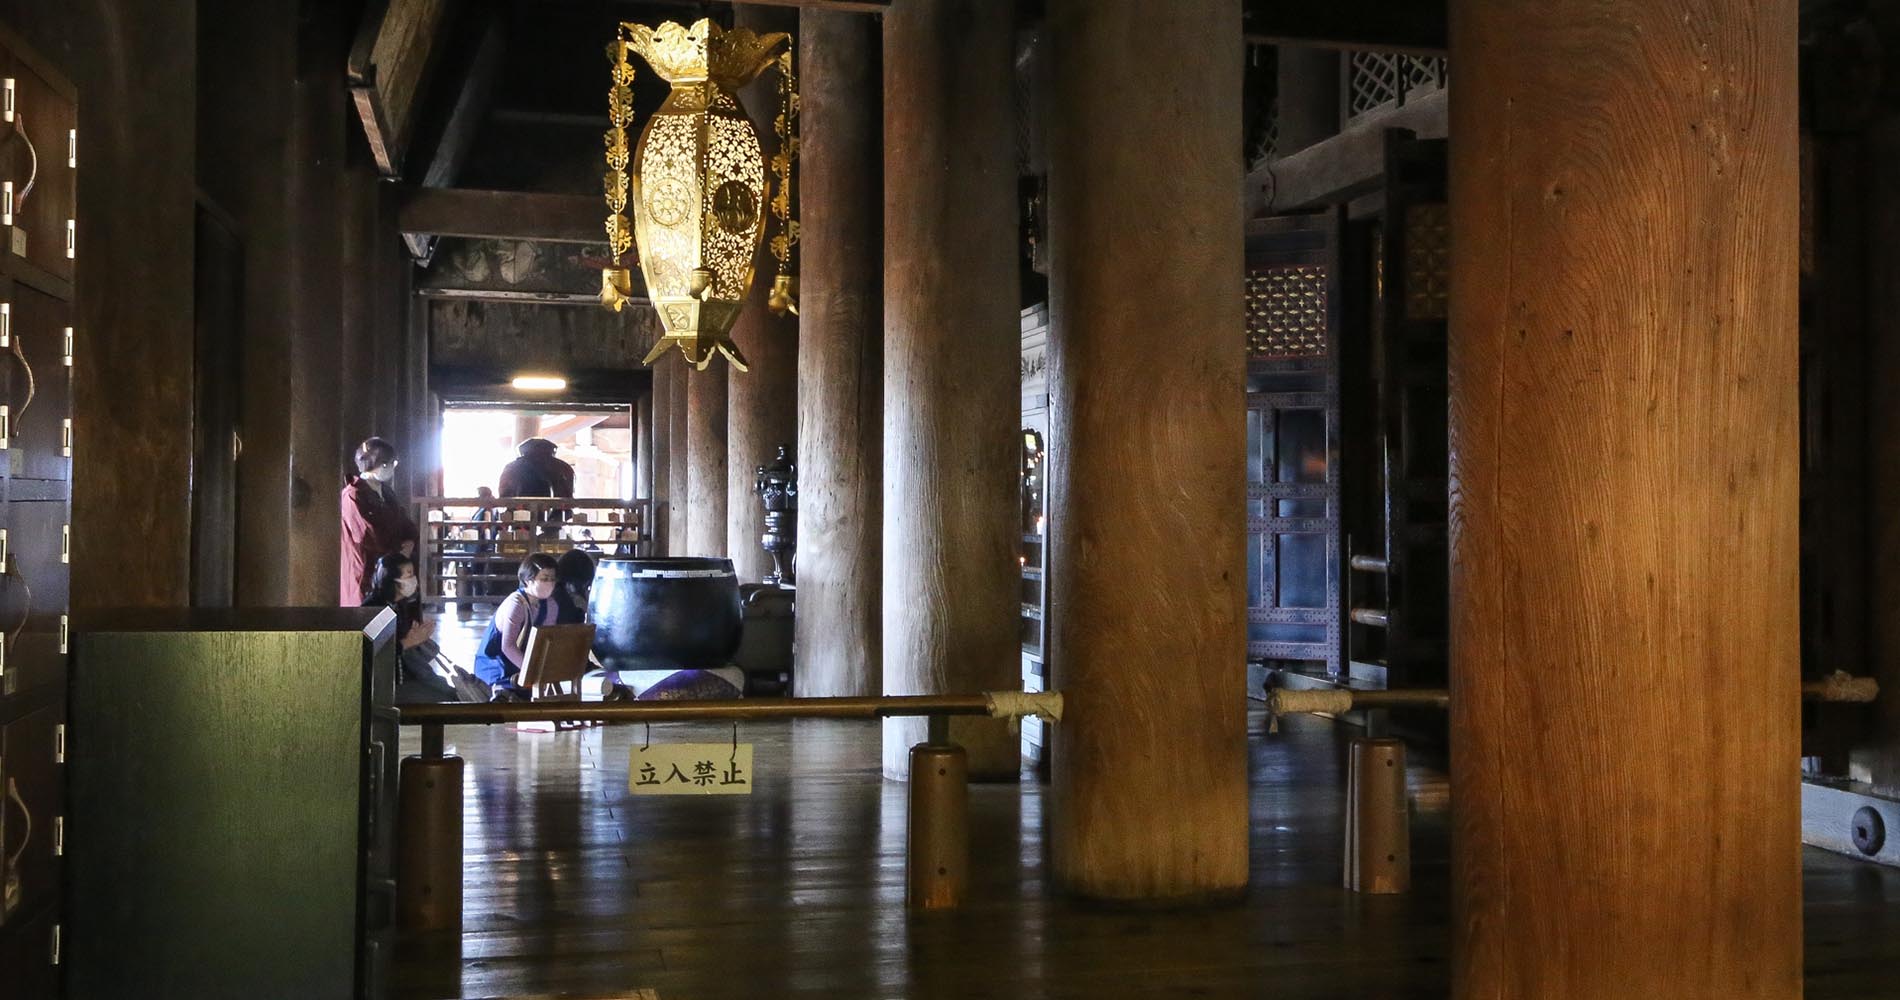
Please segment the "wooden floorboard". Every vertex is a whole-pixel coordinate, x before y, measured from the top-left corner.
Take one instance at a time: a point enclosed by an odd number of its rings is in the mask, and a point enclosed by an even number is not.
[[[758,998],[1099,998],[1110,997],[1441,998],[1447,994],[1448,791],[1442,773],[1415,765],[1414,889],[1402,897],[1359,897],[1340,888],[1344,735],[1325,720],[1297,719],[1269,737],[1254,719],[1252,882],[1245,902],[1219,909],[1147,912],[1096,908],[1057,897],[1048,888],[1041,830],[1047,789],[1033,780],[971,788],[973,882],[965,909],[953,915],[911,916],[904,908],[904,787],[880,780],[878,726],[816,720],[744,725],[738,738],[755,744],[756,793],[750,797],[632,798],[626,791],[629,753],[643,741],[730,742],[733,728],[722,723],[611,727],[555,734],[518,734],[502,727],[450,729],[452,748],[465,757],[464,934],[406,936],[398,949],[398,997],[619,997],[647,988],[663,1000],[754,1000]],[[1900,999],[1900,873],[1811,850],[1805,856],[1808,1000]]]

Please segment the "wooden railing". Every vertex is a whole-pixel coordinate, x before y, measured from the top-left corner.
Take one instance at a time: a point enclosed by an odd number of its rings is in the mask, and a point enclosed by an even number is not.
[[[556,554],[578,547],[606,555],[650,556],[657,554],[654,535],[667,506],[651,499],[555,498],[465,498],[429,497],[418,500],[421,539],[416,557],[424,602],[481,600],[495,603],[516,588],[519,563],[534,551]]]

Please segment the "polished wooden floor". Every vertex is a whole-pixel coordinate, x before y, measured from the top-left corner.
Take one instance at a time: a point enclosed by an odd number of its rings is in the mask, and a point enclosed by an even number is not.
[[[540,735],[476,727],[452,729],[448,739],[466,760],[465,934],[406,937],[398,954],[400,997],[627,996],[646,988],[663,1000],[763,998],[1106,998],[1139,997],[1438,998],[1447,995],[1447,795],[1442,775],[1415,766],[1414,889],[1403,897],[1363,897],[1340,889],[1343,734],[1327,721],[1297,718],[1269,737],[1255,716],[1252,881],[1246,903],[1210,911],[1136,912],[1096,909],[1053,897],[1048,882],[1040,830],[1048,790],[1034,782],[972,788],[973,884],[966,909],[953,915],[910,916],[904,908],[904,787],[879,780],[876,725],[817,721],[744,725],[738,738],[755,744],[758,792],[751,797],[631,798],[625,792],[629,750],[648,736],[643,726]],[[1805,856],[1809,1000],[1900,998],[1900,873],[1810,850]],[[652,726],[653,741],[730,741],[730,725]]]

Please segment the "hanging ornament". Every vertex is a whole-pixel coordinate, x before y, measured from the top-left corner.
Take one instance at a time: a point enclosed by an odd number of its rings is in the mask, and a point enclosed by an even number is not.
[[[766,168],[758,133],[740,103],[737,91],[766,71],[790,45],[789,34],[757,34],[743,27],[728,31],[704,18],[687,27],[669,21],[656,28],[624,23],[609,56],[614,63],[615,89],[609,93],[614,129],[607,133],[609,240],[624,232],[626,211],[633,215],[632,237],[649,297],[659,315],[665,333],[642,363],[651,364],[675,345],[697,368],[706,369],[716,355],[723,355],[743,372],[748,364],[729,336],[754,277],[753,259],[764,237],[767,199]],[[628,51],[636,53],[673,89],[658,111],[647,120],[638,143],[615,170],[616,130],[625,141],[620,109],[621,67]],[[602,301],[610,306],[624,305],[628,280],[616,245],[613,261],[603,274]],[[625,196],[616,203],[617,177],[626,175]],[[626,92],[625,121],[632,122],[630,86]]]
[[[779,58],[780,111],[775,121],[778,148],[771,165],[777,178],[776,192],[772,201],[772,214],[778,221],[778,232],[771,238],[771,251],[777,262],[777,272],[768,305],[776,315],[797,314],[797,279],[791,268],[792,252],[799,235],[793,181],[793,166],[800,150],[797,123],[799,104],[792,49],[788,48]]]

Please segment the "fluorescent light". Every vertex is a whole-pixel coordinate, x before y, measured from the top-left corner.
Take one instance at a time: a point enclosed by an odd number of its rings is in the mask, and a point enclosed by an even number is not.
[[[522,375],[515,377],[512,381],[512,385],[515,389],[545,391],[557,391],[565,389],[567,385],[566,380],[559,377]]]

